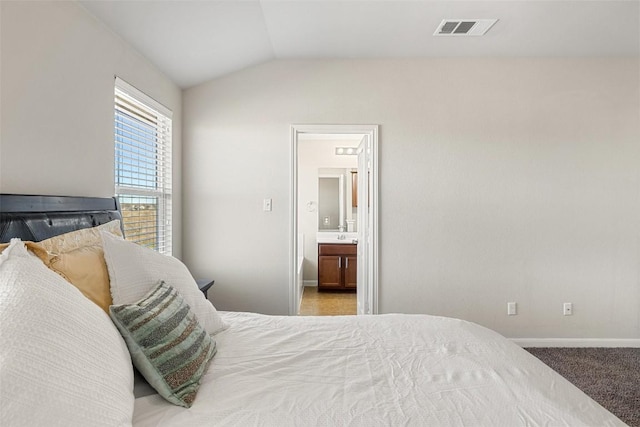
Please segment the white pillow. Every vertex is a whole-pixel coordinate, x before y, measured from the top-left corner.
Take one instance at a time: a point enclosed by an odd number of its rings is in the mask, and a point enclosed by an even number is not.
[[[163,255],[153,250],[125,240],[110,233],[102,232],[104,255],[110,278],[111,293],[114,305],[131,304],[135,303],[156,287],[160,279],[171,286],[179,292],[196,316],[199,322],[209,334],[214,334],[228,327],[222,320],[213,305],[207,300],[199,289],[196,282],[184,264],[174,257]]]
[[[28,253],[23,242],[15,238],[0,257],[0,425],[95,426],[131,425],[134,404],[132,363],[124,341],[106,313],[60,276],[46,267],[36,256]]]

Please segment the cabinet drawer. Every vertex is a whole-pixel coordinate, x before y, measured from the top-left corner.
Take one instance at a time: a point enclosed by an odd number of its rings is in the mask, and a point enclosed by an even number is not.
[[[318,251],[318,255],[357,255],[357,244],[319,244]]]

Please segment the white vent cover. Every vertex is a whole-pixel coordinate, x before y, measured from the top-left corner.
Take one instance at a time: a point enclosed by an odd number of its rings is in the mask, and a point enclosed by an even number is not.
[[[497,21],[497,19],[445,19],[440,24],[433,35],[440,36],[480,36],[485,34]]]

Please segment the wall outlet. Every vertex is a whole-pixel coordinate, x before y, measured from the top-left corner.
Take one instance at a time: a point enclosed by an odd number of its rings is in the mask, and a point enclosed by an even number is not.
[[[508,302],[507,305],[507,314],[510,315],[517,315],[517,303],[515,302]]]
[[[572,303],[564,303],[563,306],[563,314],[566,316],[572,315],[573,313],[572,307]]]

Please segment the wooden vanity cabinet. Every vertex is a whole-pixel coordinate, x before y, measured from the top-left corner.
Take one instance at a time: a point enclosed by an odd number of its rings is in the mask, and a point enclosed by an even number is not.
[[[355,291],[357,286],[357,244],[326,244],[322,243],[318,245],[318,288],[320,291],[325,290],[351,290]]]

